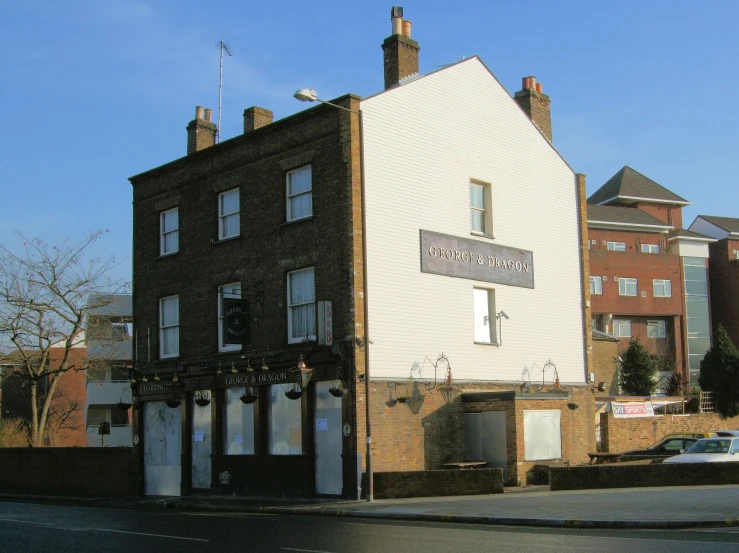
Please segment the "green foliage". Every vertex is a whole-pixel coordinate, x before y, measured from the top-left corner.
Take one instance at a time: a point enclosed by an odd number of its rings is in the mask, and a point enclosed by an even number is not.
[[[683,396],[687,395],[690,384],[688,377],[682,373],[672,372],[667,379],[664,386],[665,394],[668,396]]]
[[[619,373],[619,384],[624,394],[636,396],[649,396],[657,388],[657,383],[655,378],[656,372],[654,361],[645,348],[640,344],[638,339],[632,339],[627,349],[621,353],[621,369]]]
[[[722,324],[715,330],[713,346],[706,352],[704,359],[701,361],[699,383],[703,390],[712,392],[715,410],[724,417],[734,417],[739,415],[739,353]]]

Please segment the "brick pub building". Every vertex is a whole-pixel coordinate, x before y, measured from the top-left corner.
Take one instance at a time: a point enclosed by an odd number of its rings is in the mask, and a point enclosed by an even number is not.
[[[244,134],[217,144],[211,111],[199,108],[187,128],[187,156],[131,178],[134,210],[133,309],[136,323],[135,366],[134,453],[141,456],[146,494],[176,495],[212,489],[234,494],[356,497],[366,471],[367,412],[370,418],[373,473],[382,474],[441,469],[468,459],[502,469],[509,484],[523,483],[536,462],[583,462],[594,445],[592,388],[586,380],[591,352],[584,176],[576,175],[551,145],[550,99],[531,76],[513,99],[477,56],[423,76],[417,75],[419,47],[400,8],[392,8],[392,35],[383,42],[385,90],[365,99],[350,94],[274,122],[268,109],[253,107],[244,111]]]

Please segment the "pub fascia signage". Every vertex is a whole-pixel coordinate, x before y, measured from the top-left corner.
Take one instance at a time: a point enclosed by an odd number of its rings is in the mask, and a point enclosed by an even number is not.
[[[223,304],[222,309],[223,315],[223,335],[225,344],[244,344],[248,343],[249,337],[249,305],[247,300],[236,298],[223,298]]]
[[[224,378],[225,385],[228,387],[243,386],[254,386],[275,384],[284,383],[289,381],[289,369],[282,370],[271,370],[268,372],[256,372],[244,374],[232,375],[226,375]]]
[[[159,382],[151,382],[147,383],[141,383],[139,389],[140,393],[159,392],[165,392],[169,391],[171,387],[171,383]]]
[[[534,289],[534,280],[533,252],[529,251],[471,239],[443,234],[421,229],[420,233],[421,259],[421,272],[515,286]]]

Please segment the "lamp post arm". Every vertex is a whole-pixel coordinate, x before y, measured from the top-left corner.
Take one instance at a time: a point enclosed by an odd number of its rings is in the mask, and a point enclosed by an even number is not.
[[[362,110],[354,110],[323,100],[319,98],[316,98],[315,100],[322,103],[336,108],[342,110],[347,111],[354,114],[361,114],[361,111]],[[362,141],[360,137],[360,142]],[[361,115],[360,116],[360,121],[361,119]],[[361,132],[360,135],[361,137]]]

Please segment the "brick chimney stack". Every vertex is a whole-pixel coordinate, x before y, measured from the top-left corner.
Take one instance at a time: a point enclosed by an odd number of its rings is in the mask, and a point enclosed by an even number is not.
[[[391,10],[392,35],[384,40],[382,47],[384,54],[384,72],[385,90],[395,86],[404,78],[418,73],[418,55],[420,48],[417,42],[411,39],[411,21],[403,21],[403,8],[395,5]]]
[[[541,83],[537,83],[535,76],[531,76],[522,78],[522,89],[514,94],[514,99],[522,109],[548,139],[552,143],[552,130],[550,109],[551,99],[546,95],[542,93],[542,87]]]
[[[212,109],[205,109],[201,106],[197,106],[196,109],[195,119],[190,122],[187,127],[187,155],[190,155],[205,148],[215,145],[217,125],[212,122]]]
[[[273,111],[255,106],[252,107],[245,109],[243,113],[243,128],[244,134],[260,128],[272,123],[273,121]]]

